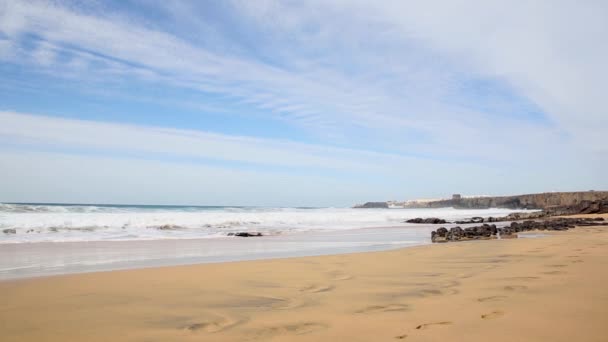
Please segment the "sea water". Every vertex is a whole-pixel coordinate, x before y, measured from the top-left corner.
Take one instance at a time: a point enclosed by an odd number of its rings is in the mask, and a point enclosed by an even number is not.
[[[6,204],[0,204],[0,280],[35,276],[147,267],[332,254],[383,250],[429,244],[431,231],[437,229],[437,225],[407,224],[405,220],[417,217],[438,217],[451,221],[475,217],[504,216],[514,211],[505,209],[464,210],[451,208],[431,209],[385,209],[254,207],[194,206],[95,205],[71,204]],[[229,235],[236,232],[261,232],[263,237],[243,238]]]
[[[321,231],[333,231],[380,227],[413,227],[403,221],[417,217],[439,217],[448,220],[455,220],[469,218],[475,216],[504,216],[514,211],[506,209],[465,210],[449,208],[431,209],[363,209],[341,208],[238,207],[214,206],[173,206],[117,205],[51,204],[6,204],[0,204],[0,244],[11,243],[146,240],[221,238],[237,232],[259,232],[265,235],[280,235],[300,232]]]

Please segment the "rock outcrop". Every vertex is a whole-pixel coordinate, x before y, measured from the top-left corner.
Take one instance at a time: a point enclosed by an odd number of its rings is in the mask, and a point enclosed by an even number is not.
[[[463,228],[457,226],[449,229],[442,227],[431,233],[431,238],[432,242],[466,241],[470,240],[489,239],[500,237],[505,238],[516,237],[516,233],[535,230],[539,230],[543,231],[548,230],[558,231],[571,229],[577,226],[591,226],[608,225],[603,218],[586,218],[582,219],[574,218],[558,218],[542,221],[537,221],[529,220],[522,222],[513,222],[508,226],[498,228],[495,224],[490,225],[486,224],[479,226]]]

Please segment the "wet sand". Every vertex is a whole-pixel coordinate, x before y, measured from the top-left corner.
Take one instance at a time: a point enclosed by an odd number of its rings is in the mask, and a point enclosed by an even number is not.
[[[551,232],[544,238],[500,240],[439,244],[389,251],[327,256],[168,267],[59,276],[0,282],[0,341],[366,341],[607,341],[608,334],[608,227],[580,227],[566,232]]]

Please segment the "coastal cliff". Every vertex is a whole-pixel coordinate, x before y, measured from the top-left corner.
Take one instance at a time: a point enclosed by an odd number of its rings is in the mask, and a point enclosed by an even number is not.
[[[487,197],[472,197],[466,198],[455,195],[452,199],[442,200],[429,202],[422,204],[424,206],[417,205],[412,207],[421,207],[432,208],[449,207],[475,209],[489,208],[493,207],[498,208],[521,209],[548,209],[552,207],[559,207],[576,205],[584,201],[595,201],[608,199],[608,191],[588,191],[584,192],[557,192],[509,196]]]
[[[430,201],[413,201],[401,203],[401,207],[406,208],[438,208],[451,207],[465,209],[507,208],[510,209],[530,209],[557,210],[563,208],[583,206],[591,202],[600,203],[604,201],[608,201],[608,191],[587,191],[583,192],[556,192],[507,196],[469,197],[463,197],[459,195],[453,195],[451,199],[446,199]],[[380,206],[378,202],[373,202],[375,208],[388,207],[388,202],[384,205]],[[371,207],[363,205],[358,207]]]
[[[366,202],[366,203],[358,205],[355,205],[354,208],[389,208],[389,206],[387,202]]]

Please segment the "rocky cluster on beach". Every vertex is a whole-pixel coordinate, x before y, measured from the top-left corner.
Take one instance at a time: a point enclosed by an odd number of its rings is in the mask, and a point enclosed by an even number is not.
[[[543,218],[549,216],[549,214],[545,212],[534,212],[530,213],[512,213],[506,216],[500,217],[490,217],[486,218],[480,217],[473,217],[469,219],[454,221],[453,223],[458,224],[472,224],[511,221],[531,219],[536,219]],[[405,223],[424,224],[441,224],[452,223],[443,219],[434,217],[428,218],[415,218],[404,221]]]
[[[516,233],[537,230],[544,231],[548,230],[555,231],[561,231],[566,230],[580,226],[589,226],[608,225],[603,218],[587,218],[583,219],[575,218],[559,218],[549,220],[539,221],[529,220],[521,222],[511,222],[509,226],[498,227],[494,224],[485,224],[478,226],[462,228],[459,226],[453,227],[449,229],[442,227],[431,233],[431,242],[463,241],[484,239],[517,237]]]

